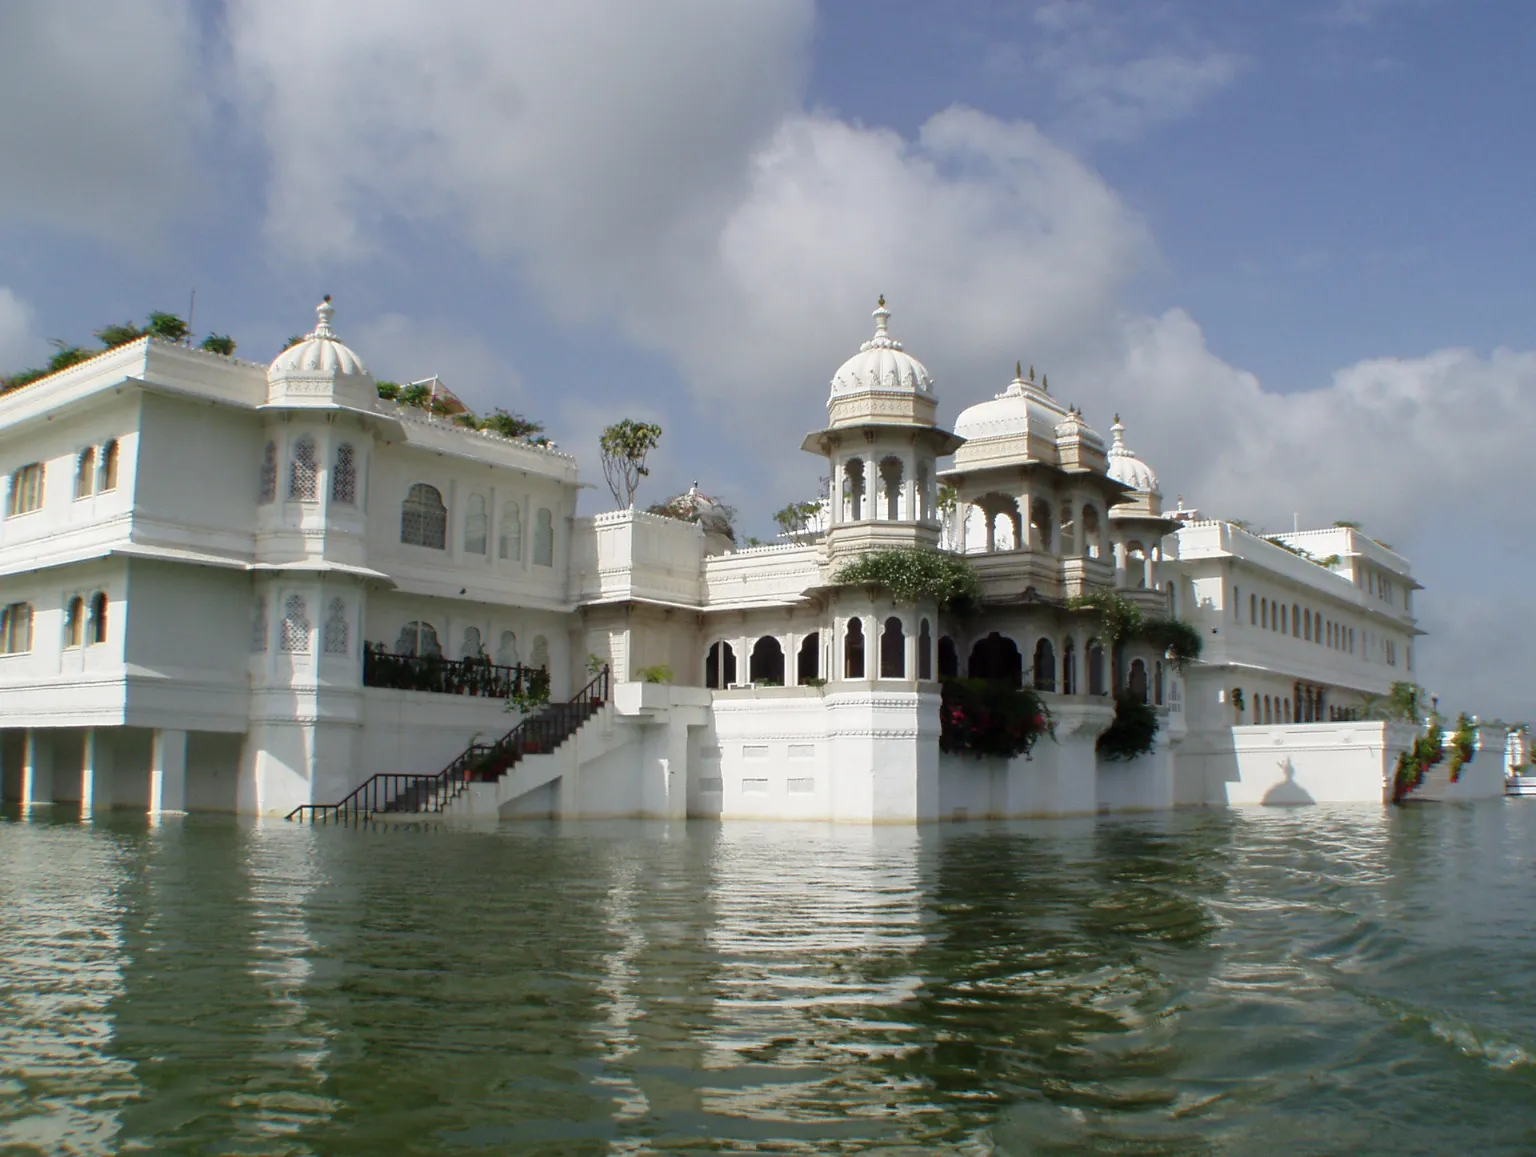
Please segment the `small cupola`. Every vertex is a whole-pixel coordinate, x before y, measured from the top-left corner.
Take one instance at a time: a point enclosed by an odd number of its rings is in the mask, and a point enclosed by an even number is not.
[[[377,388],[374,378],[361,358],[337,336],[331,325],[335,310],[329,294],[317,307],[317,325],[305,338],[281,352],[268,368],[268,404],[299,407],[324,407],[339,406],[373,411],[377,409]]]

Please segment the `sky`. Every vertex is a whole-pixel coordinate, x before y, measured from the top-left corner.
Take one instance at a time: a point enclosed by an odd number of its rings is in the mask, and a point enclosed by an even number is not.
[[[1200,0],[649,0],[336,0],[0,1],[0,374],[45,361],[53,338],[86,345],[102,325],[195,306],[194,329],[235,336],[240,357],[268,361],[333,293],[339,332],[382,379],[439,375],[470,404],[532,416],[583,463],[586,511],[606,505],[595,448],[599,429],[623,416],[660,422],[665,432],[640,500],[660,501],[693,482],[740,509],[740,532],[769,538],[772,510],[815,493],[821,469],[798,443],[824,421],[829,379],[872,329],[869,313],[885,293],[895,333],[935,376],[942,422],[1005,388],[1016,359],[1035,366],[1103,433],[1120,412],[1132,447],[1159,472],[1164,497],[1274,531],[1352,518],[1411,559],[1421,582],[1419,680],[1447,706],[1515,720],[1536,717],[1526,660],[1536,642],[1533,523],[1527,504],[1536,378],[1535,202],[1536,18],[1523,0],[1261,0],[1229,5]]]

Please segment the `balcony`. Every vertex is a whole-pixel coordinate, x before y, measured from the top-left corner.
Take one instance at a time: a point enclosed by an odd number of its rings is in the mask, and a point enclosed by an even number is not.
[[[363,654],[363,686],[368,687],[503,699],[522,694],[536,700],[547,697],[550,679],[548,669],[494,665],[487,659],[449,660],[439,656],[414,656],[390,652],[382,643],[366,644]]]

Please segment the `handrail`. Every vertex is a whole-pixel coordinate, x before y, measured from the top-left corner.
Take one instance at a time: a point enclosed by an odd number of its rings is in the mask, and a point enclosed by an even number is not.
[[[537,713],[526,716],[502,738],[490,744],[472,743],[444,769],[436,774],[376,773],[337,804],[299,804],[285,818],[302,821],[364,819],[376,812],[440,812],[473,782],[495,781],[526,755],[552,752],[572,735],[608,701],[611,688],[611,670],[607,665],[567,703],[545,704]]]
[[[547,690],[548,672],[542,668],[532,668],[522,665],[500,665],[491,663],[488,658],[453,660],[431,655],[412,655],[387,651],[383,643],[365,644],[363,651],[363,686],[368,687],[499,698],[505,698],[537,689],[542,682]]]

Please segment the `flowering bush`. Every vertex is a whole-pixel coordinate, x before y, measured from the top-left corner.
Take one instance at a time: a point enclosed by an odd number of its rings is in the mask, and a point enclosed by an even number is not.
[[[896,599],[907,602],[931,600],[941,608],[958,609],[975,605],[980,600],[980,586],[974,568],[960,556],[940,551],[918,548],[898,548],[862,554],[856,561],[846,564],[832,578],[833,583],[840,585],[876,585],[885,587]]]
[[[1049,733],[1052,726],[1049,710],[1033,689],[982,679],[945,679],[942,684],[940,749],[945,752],[969,754],[980,758],[994,756],[1009,758],[1022,755],[1027,758],[1041,735]]]
[[[1110,728],[1100,735],[1096,743],[1096,753],[1107,760],[1130,760],[1150,753],[1153,749],[1158,725],[1155,710],[1138,696],[1130,693],[1122,693],[1116,697],[1116,714]]]

